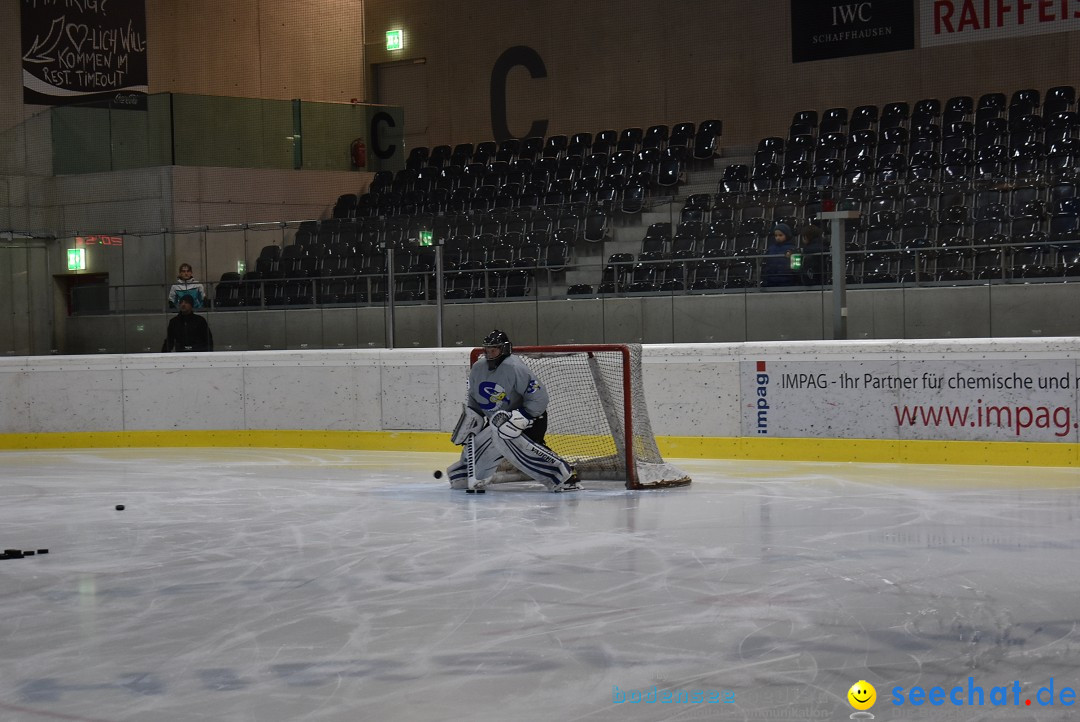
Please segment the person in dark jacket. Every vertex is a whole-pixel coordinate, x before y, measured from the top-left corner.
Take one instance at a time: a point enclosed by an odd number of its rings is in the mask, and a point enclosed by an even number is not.
[[[802,266],[803,280],[806,285],[822,285],[829,282],[832,263],[828,241],[824,237],[822,229],[815,225],[809,224],[800,229],[801,251],[803,255]]]
[[[167,336],[161,352],[202,352],[213,351],[213,339],[207,320],[193,312],[194,302],[190,295],[184,295],[179,298],[179,313],[171,319],[168,325]]]
[[[800,281],[799,274],[791,268],[790,256],[797,251],[793,231],[786,223],[776,223],[772,231],[772,236],[767,246],[762,271],[762,286],[772,287],[798,285]]]

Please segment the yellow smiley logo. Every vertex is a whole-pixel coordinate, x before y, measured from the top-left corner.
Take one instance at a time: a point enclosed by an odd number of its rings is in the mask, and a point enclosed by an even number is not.
[[[864,680],[860,680],[851,687],[848,692],[848,701],[854,709],[862,711],[870,709],[874,704],[876,700],[876,691],[874,687]]]

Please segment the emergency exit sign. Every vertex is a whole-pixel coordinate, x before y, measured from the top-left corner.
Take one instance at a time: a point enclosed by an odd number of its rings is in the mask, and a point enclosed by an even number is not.
[[[78,271],[86,269],[85,248],[74,248],[67,250],[67,267],[69,271]]]

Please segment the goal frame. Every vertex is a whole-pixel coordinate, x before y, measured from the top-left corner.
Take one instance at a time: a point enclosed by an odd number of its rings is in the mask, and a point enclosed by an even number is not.
[[[638,490],[688,485],[692,482],[687,478],[648,485],[643,484],[639,477],[632,441],[634,437],[633,406],[633,391],[631,373],[631,348],[625,344],[556,344],[548,345],[512,346],[512,353],[527,354],[569,354],[619,353],[621,358],[622,407],[620,411],[625,439],[615,442],[622,445],[623,461],[626,471],[625,488]],[[482,357],[484,352],[482,347],[474,347],[470,354],[470,367]]]

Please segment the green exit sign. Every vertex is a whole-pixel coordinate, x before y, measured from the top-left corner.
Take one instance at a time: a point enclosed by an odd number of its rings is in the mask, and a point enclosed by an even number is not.
[[[86,260],[84,248],[67,249],[67,267],[69,271],[78,271],[86,269]]]
[[[433,231],[419,231],[419,245],[424,247],[428,247],[433,245]]]
[[[401,50],[403,47],[403,31],[400,29],[386,31],[386,47],[388,51],[392,51]]]

